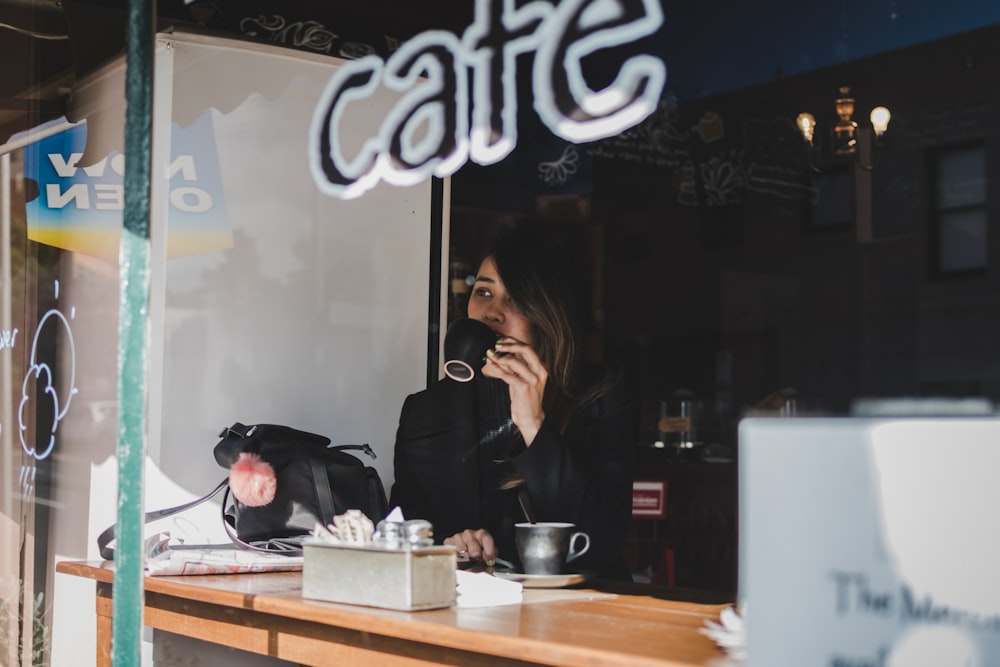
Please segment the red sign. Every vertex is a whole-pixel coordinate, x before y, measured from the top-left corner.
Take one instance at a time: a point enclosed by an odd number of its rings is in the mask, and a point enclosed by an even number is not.
[[[647,518],[666,518],[666,481],[634,481],[633,485],[632,502],[632,516]]]

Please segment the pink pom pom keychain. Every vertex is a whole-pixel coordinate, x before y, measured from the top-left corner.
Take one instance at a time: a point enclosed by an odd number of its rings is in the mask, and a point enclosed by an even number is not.
[[[265,506],[273,500],[276,492],[276,475],[271,465],[262,459],[258,454],[250,452],[243,452],[235,463],[231,466],[229,476],[229,484],[234,497],[247,506],[254,507]]]

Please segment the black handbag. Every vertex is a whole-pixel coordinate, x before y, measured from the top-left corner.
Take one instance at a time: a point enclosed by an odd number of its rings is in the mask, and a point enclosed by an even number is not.
[[[147,523],[190,509],[224,491],[221,513],[224,527],[232,542],[244,549],[290,555],[301,555],[301,538],[311,533],[316,524],[329,525],[334,517],[351,509],[360,510],[375,524],[388,512],[385,490],[377,471],[349,452],[356,449],[376,458],[369,445],[331,445],[330,438],[284,426],[269,424],[245,425],[237,422],[220,432],[221,439],[214,447],[214,457],[221,467],[231,469],[247,454],[267,464],[273,472],[273,495],[265,505],[247,504],[231,493],[229,475],[206,495],[182,505],[149,512],[144,516]],[[114,538],[114,524],[97,537],[102,558],[112,561],[114,551],[108,546]]]

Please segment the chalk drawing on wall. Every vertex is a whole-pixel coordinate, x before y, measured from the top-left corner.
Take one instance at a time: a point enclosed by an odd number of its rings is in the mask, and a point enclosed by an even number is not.
[[[745,185],[744,176],[738,164],[738,157],[734,156],[735,150],[710,157],[699,165],[706,199],[706,204],[710,206],[722,206],[739,204],[742,200],[741,195]]]
[[[699,135],[703,142],[710,143],[721,140],[725,137],[725,125],[722,116],[715,112],[709,111],[705,111],[701,116],[698,123],[692,128],[695,133]]]
[[[709,112],[704,114],[693,129],[692,136],[700,137],[703,149],[693,150],[695,167],[685,162],[682,169],[677,203],[686,206],[696,206],[700,203],[709,206],[724,206],[741,204],[746,192],[762,193],[784,199],[801,199],[815,203],[820,195],[815,180],[805,175],[802,141],[797,129],[785,118],[748,119],[741,124],[737,143],[715,144],[726,135],[720,114]]]
[[[540,162],[537,168],[539,178],[548,185],[563,185],[578,172],[579,153],[573,145],[569,143],[557,160]]]
[[[686,160],[681,167],[681,172],[680,183],[678,187],[678,203],[685,206],[697,206],[697,186],[695,176],[695,166],[693,160]]]
[[[749,191],[789,200],[800,200],[816,203],[820,195],[816,180],[810,173],[801,136],[791,119],[782,117],[738,119],[727,118],[722,112],[708,109],[700,112],[694,125],[684,120],[676,96],[667,91],[652,114],[641,123],[615,136],[602,140],[595,145],[594,158],[669,169],[669,183],[676,192],[677,204],[687,207],[707,206],[712,207],[741,205]]]
[[[243,34],[282,45],[305,49],[320,53],[339,56],[348,59],[356,59],[379,53],[375,46],[363,42],[346,40],[340,35],[330,30],[321,22],[313,20],[288,21],[285,17],[276,14],[269,16],[260,14],[255,17],[248,16],[240,20],[239,26]],[[389,36],[383,36],[389,51],[399,41]]]
[[[814,203],[818,198],[818,190],[813,179],[803,181],[803,144],[800,134],[788,118],[777,118],[769,120],[749,120],[743,124],[744,152],[744,167],[747,189],[776,196],[785,199],[799,199],[804,197]]]
[[[335,41],[339,36],[326,28],[323,24],[313,20],[299,21],[288,23],[284,17],[277,15],[269,16],[259,15],[255,18],[248,17],[241,20],[240,29],[245,35],[267,39],[275,43],[303,48],[322,53],[330,53]]]
[[[58,309],[50,309],[42,316],[36,329],[26,373],[23,381],[18,414],[19,437],[22,448],[31,459],[31,463],[21,467],[20,484],[25,497],[33,495],[37,462],[50,456],[55,446],[58,425],[65,416],[77,391],[75,384],[75,346],[70,321],[75,318],[75,307],[71,307],[68,317]],[[55,372],[48,360],[42,359],[40,340],[51,340],[55,336],[64,347],[67,367],[61,368],[63,390],[55,385]],[[36,424],[34,441],[28,436],[30,423]],[[55,281],[55,296],[58,300],[59,282]]]
[[[690,152],[687,143],[691,133],[679,127],[679,109],[676,97],[668,93],[660,102],[655,110],[641,123],[615,136],[603,140],[598,143],[595,150],[595,157],[645,164],[656,166],[677,167],[690,158]]]

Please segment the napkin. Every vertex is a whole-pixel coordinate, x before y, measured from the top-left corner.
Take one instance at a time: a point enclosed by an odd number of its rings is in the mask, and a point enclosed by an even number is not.
[[[486,572],[470,572],[462,570],[456,570],[457,594],[456,606],[461,607],[475,607],[496,606],[521,603],[522,599],[522,583],[498,578]]]
[[[731,657],[742,660],[746,658],[746,640],[745,617],[746,609],[745,605],[738,612],[734,607],[730,606],[723,609],[720,614],[720,624],[709,620],[705,620],[705,627],[700,628],[700,632],[712,639]]]

